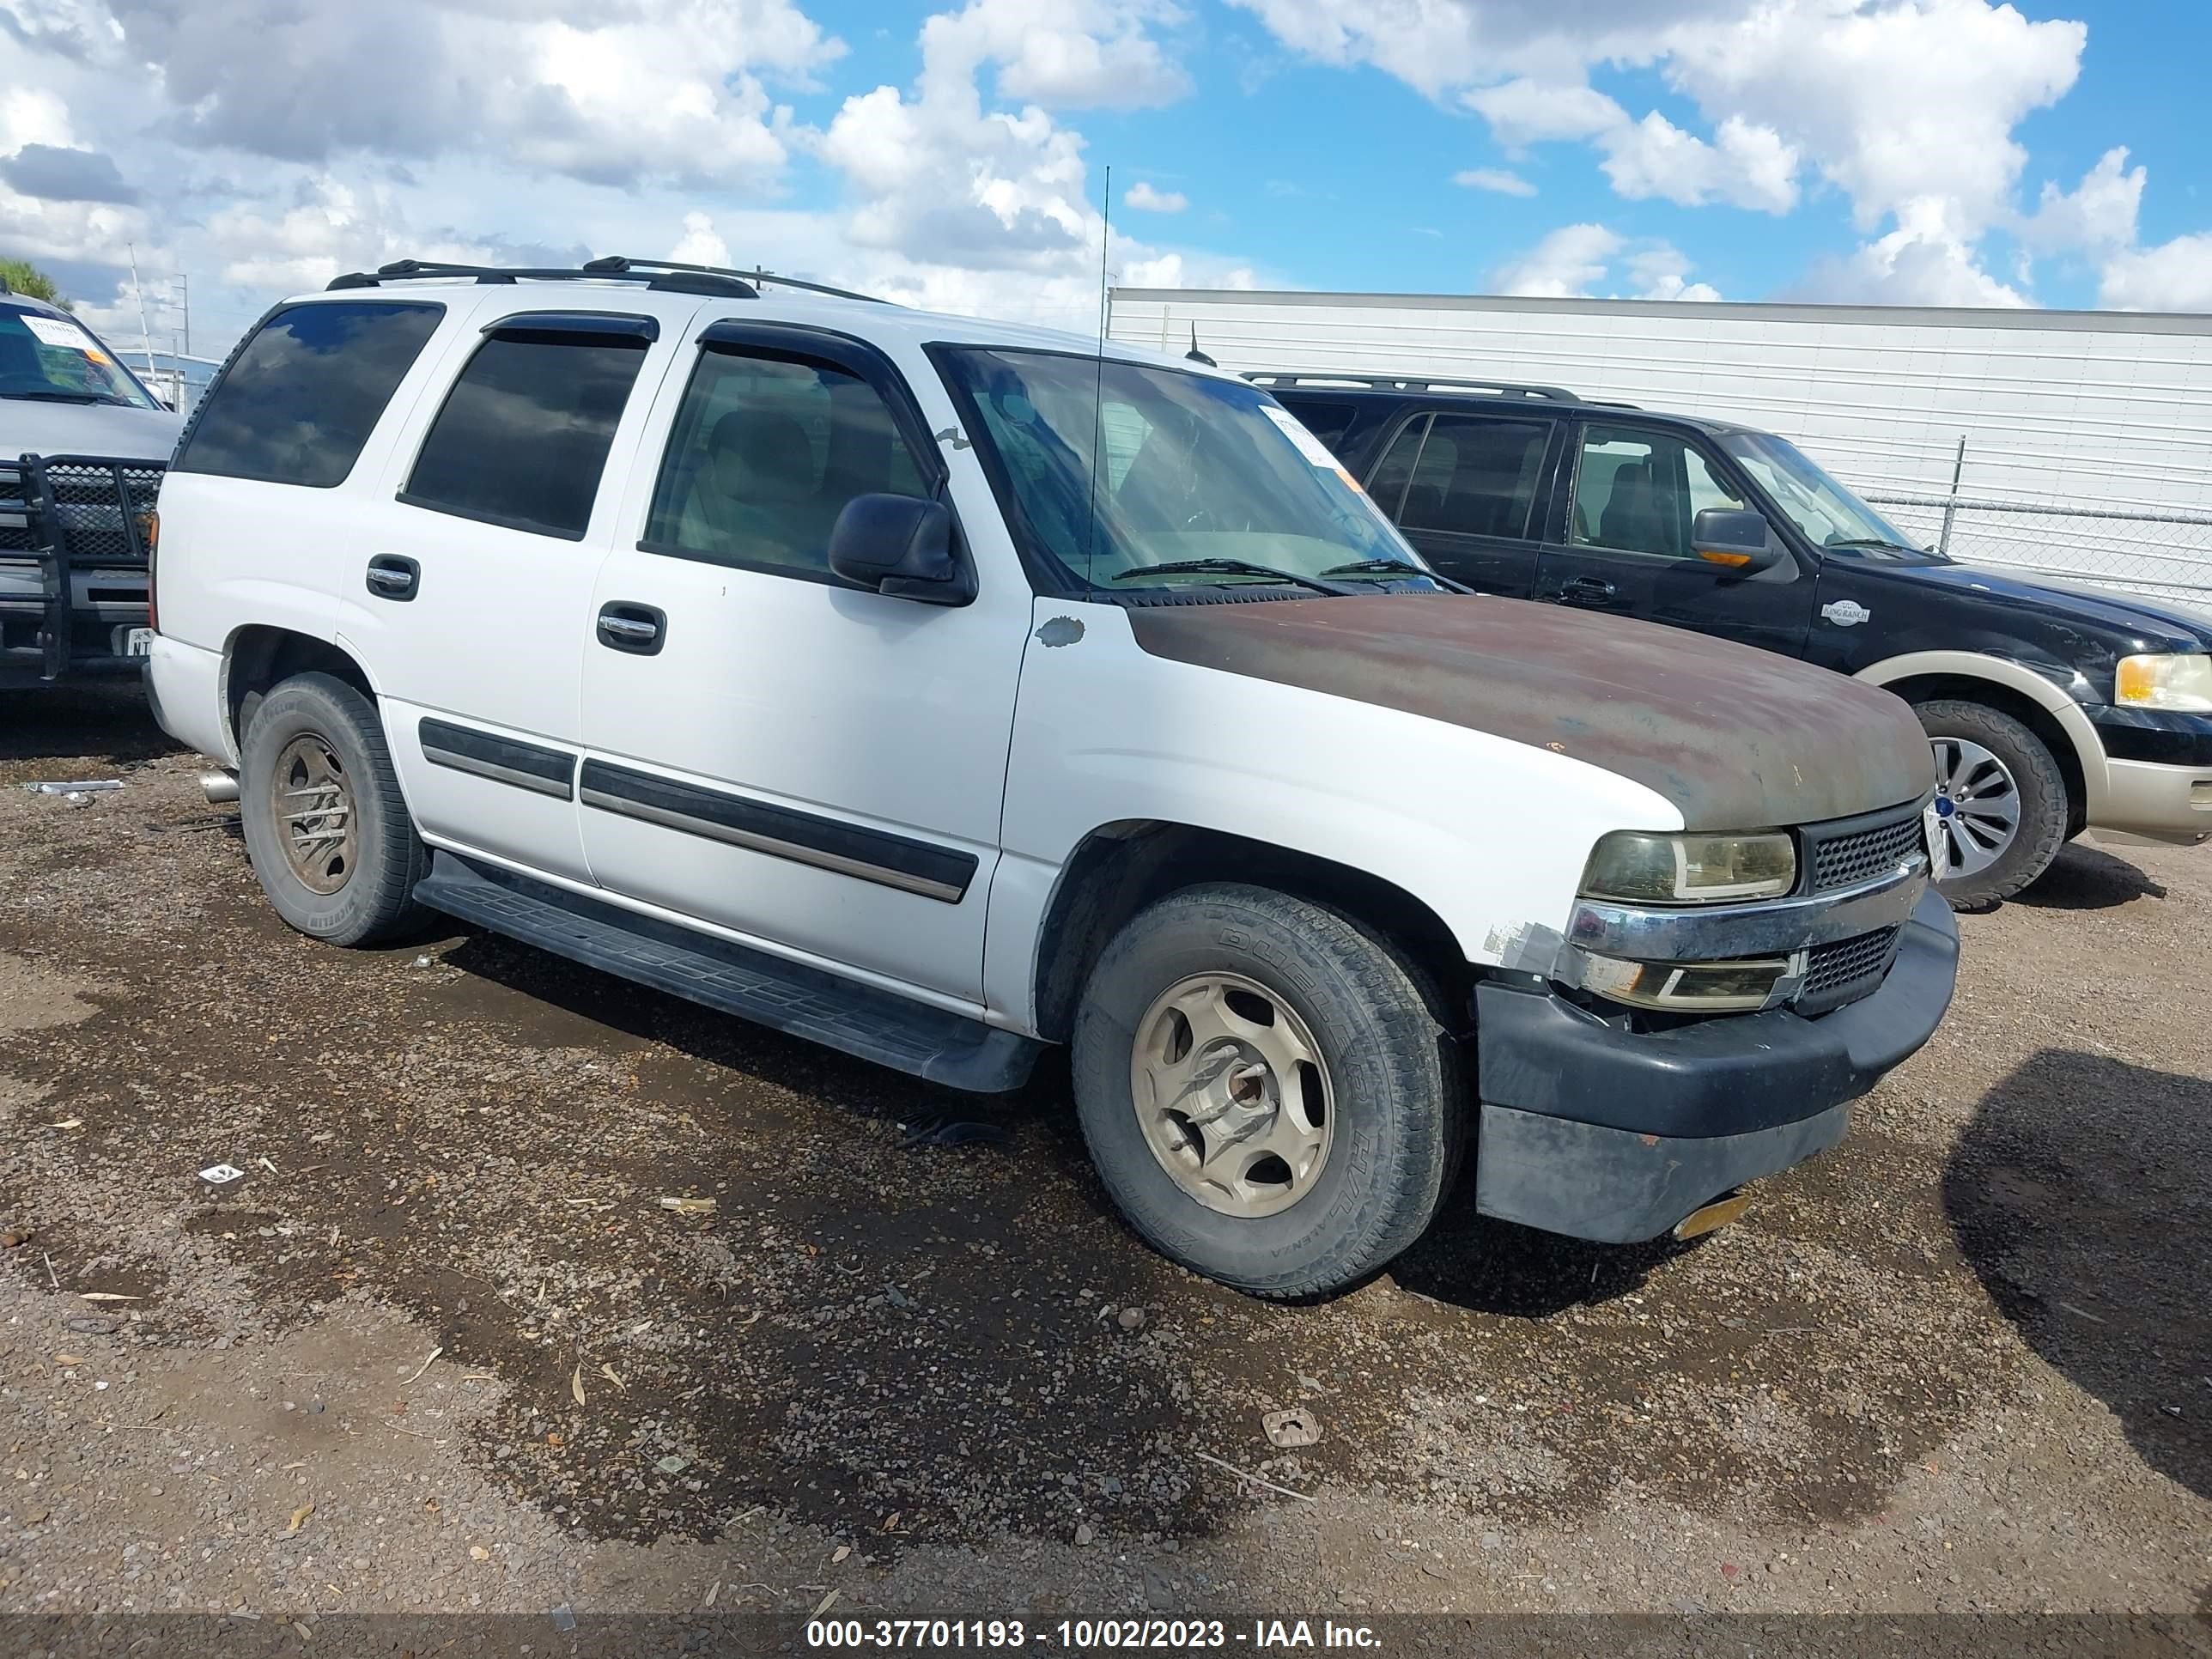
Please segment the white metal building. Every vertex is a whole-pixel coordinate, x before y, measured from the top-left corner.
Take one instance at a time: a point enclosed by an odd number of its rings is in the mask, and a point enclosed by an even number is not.
[[[1562,386],[1583,396],[1739,421],[1790,437],[1916,537],[1962,556],[2212,603],[2212,315],[1418,295],[1119,289],[1111,293],[1111,337],[1181,352],[1192,338],[1226,368],[1470,376]]]

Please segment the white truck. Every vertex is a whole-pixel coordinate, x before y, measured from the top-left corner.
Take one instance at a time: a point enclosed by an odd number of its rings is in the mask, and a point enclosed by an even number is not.
[[[1724,641],[1450,591],[1266,391],[1187,361],[703,270],[612,258],[564,272],[398,264],[277,307],[240,345],[197,412],[162,488],[150,687],[164,728],[234,769],[251,860],[271,902],[295,928],[340,945],[390,938],[433,908],[641,982],[962,1089],[1018,1087],[1046,1044],[1071,1043],[1076,1109],[1106,1185],[1137,1231],[1176,1261],[1254,1293],[1308,1296],[1358,1282],[1421,1234],[1467,1158],[1480,1210],[1565,1234],[1621,1242],[1713,1226],[1741,1207],[1736,1189],[1835,1143],[1854,1099],[1930,1036],[1952,993],[1956,927],[1929,884],[1929,751],[1909,709],[1884,692]]]
[[[63,308],[10,290],[0,281],[0,690],[49,684],[65,678],[137,672],[147,641],[147,551],[143,529],[183,420],[163,407],[94,334]]]

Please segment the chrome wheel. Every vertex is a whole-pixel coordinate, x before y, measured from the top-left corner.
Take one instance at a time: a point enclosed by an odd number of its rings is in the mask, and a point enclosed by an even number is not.
[[[1976,874],[1993,865],[2012,846],[2020,829],[2022,807],[2018,786],[2010,770],[1990,750],[1966,738],[1939,737],[1930,738],[1938,783],[1935,808],[1942,834],[1937,881]]]
[[[1331,1082],[1316,1042],[1298,1015],[1273,993],[1242,975],[1222,973],[1186,976],[1158,998],[1137,1025],[1131,1060],[1132,1098],[1149,1149],[1184,1193],[1215,1212],[1247,1219],[1271,1215],[1291,1206],[1312,1189],[1326,1164],[1334,1123]]]
[[[305,733],[293,738],[279,753],[270,777],[270,807],[283,850],[292,874],[312,891],[325,896],[340,891],[350,878],[356,861],[356,816],[350,783],[334,750],[319,736]]]

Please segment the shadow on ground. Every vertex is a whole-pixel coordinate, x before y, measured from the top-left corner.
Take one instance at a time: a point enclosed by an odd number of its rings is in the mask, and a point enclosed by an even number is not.
[[[2110,1408],[2147,1464],[2199,1495],[2212,1496],[2212,1321],[2204,1292],[2212,1281],[2212,1080],[2158,1072],[2087,1053],[2044,1049],[1995,1087],[1983,1100],[1944,1177],[1943,1199],[1963,1253],[1997,1304],[2046,1362]]]
[[[135,681],[119,684],[0,691],[0,768],[20,771],[15,764],[56,757],[94,757],[116,769],[179,751],[181,747],[161,731]]]
[[[2076,842],[2064,846],[2049,870],[2011,901],[2027,908],[2064,911],[2113,908],[2140,898],[2164,899],[2167,895],[2166,888],[2130,861],[2100,848]]]

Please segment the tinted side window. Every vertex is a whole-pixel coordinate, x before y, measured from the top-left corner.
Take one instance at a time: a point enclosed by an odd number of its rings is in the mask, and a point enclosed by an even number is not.
[[[580,540],[585,532],[616,428],[644,358],[645,339],[523,333],[493,335],[479,346],[453,387],[423,442],[400,499],[410,504],[538,533]]]
[[[1536,497],[1549,431],[1545,422],[1500,421],[1438,414],[1413,474],[1400,521],[1407,526],[1510,538],[1525,538]]]
[[[343,483],[395,390],[437,326],[445,307],[433,303],[344,301],[299,305],[275,312],[234,357],[200,407],[175,465],[175,470],[319,488]]]
[[[648,550],[832,581],[826,555],[830,532],[843,507],[858,494],[929,495],[922,472],[879,394],[863,380],[837,368],[709,350],[702,353],[678,416],[658,481],[642,547]],[[1104,422],[1109,465],[1127,470],[1144,434],[1109,414]]]
[[[1583,431],[1577,465],[1571,537],[1574,544],[1670,558],[1692,557],[1689,532],[1694,512],[1705,507],[1739,507],[1744,504],[1713,477],[1702,454],[1680,438],[1652,432],[1590,427]]]
[[[1388,516],[1401,522],[1403,502],[1410,479],[1420,458],[1431,418],[1423,415],[1409,422],[1398,434],[1368,482],[1369,495]]]

